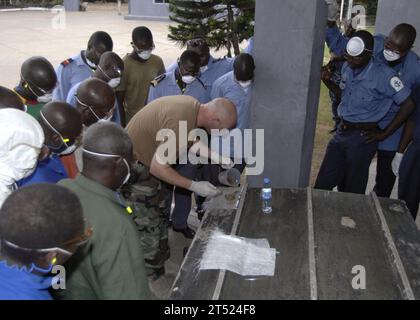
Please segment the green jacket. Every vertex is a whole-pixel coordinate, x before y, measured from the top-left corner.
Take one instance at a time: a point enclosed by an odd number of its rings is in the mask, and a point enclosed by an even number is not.
[[[146,273],[143,253],[140,242],[140,236],[131,217],[127,213],[125,204],[123,199],[118,197],[117,193],[79,174],[75,180],[62,180],[59,184],[73,191],[79,196],[87,221],[93,228],[93,234],[91,240],[85,245],[65,264],[66,270],[66,288],[62,293],[64,299],[151,299]]]

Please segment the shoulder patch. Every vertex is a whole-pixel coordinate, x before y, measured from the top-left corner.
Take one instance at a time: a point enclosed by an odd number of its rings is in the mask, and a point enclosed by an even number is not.
[[[160,82],[166,78],[166,74],[163,74],[157,77],[153,80],[151,81],[151,85],[154,87],[156,87]]]
[[[400,92],[403,88],[404,90],[404,85],[400,78],[396,76],[394,76],[390,81],[391,86],[396,92]]]
[[[61,65],[65,66],[64,67],[70,64],[74,61],[72,58],[69,58],[61,62]]]

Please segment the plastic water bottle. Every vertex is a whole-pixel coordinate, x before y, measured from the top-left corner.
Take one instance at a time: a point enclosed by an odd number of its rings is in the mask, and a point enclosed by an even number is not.
[[[261,192],[262,204],[262,211],[264,214],[268,214],[272,213],[272,194],[271,183],[270,179],[266,178],[264,180],[264,187],[263,187]]]

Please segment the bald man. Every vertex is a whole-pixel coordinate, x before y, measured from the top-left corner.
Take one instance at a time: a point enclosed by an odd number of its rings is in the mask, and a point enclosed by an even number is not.
[[[98,66],[96,70],[93,74],[91,78],[99,79],[107,83],[111,88],[115,90],[119,86],[124,70],[124,65],[123,61],[116,53],[112,52],[105,52],[100,58]],[[77,91],[80,85],[84,81],[81,81],[73,86],[68,93],[66,101],[71,105],[76,106],[76,99]],[[115,113],[112,119],[113,122],[123,125],[125,124],[125,118],[121,107],[116,103]]]
[[[172,217],[174,230],[182,233],[188,238],[194,237],[194,232],[187,226],[187,220],[191,203],[191,192],[203,197],[211,197],[218,194],[218,189],[208,182],[195,182],[197,165],[183,164],[178,159],[185,157],[193,142],[180,141],[181,137],[179,131],[183,121],[186,125],[187,133],[198,128],[203,128],[209,133],[214,129],[230,129],[236,127],[237,117],[235,106],[229,100],[221,98],[213,100],[206,104],[202,104],[194,98],[187,96],[168,96],[156,100],[146,106],[135,115],[127,126],[127,130],[133,142],[134,151],[139,161],[150,169],[150,173],[167,184],[166,193],[166,214],[169,215],[169,208],[172,201],[172,190],[175,185],[176,204]],[[176,149],[168,153],[166,161],[165,156],[160,148],[162,143],[157,140],[162,129],[173,132],[176,143]],[[219,156],[201,144],[200,149],[214,161],[220,161]],[[230,159],[222,159],[222,161],[231,163]]]
[[[37,56],[28,59],[21,65],[21,77],[18,85],[14,89],[14,90],[22,100],[24,104],[28,105],[28,113],[37,118],[41,109],[44,105],[46,103],[50,102],[52,98],[52,92],[57,83],[57,78],[53,66],[46,58]]]
[[[11,108],[20,110],[26,112],[27,107],[15,92],[9,89],[2,86],[0,86],[0,109],[7,108]]]
[[[82,133],[82,119],[80,113],[70,105],[64,102],[50,102],[41,109],[38,120],[43,130],[45,137],[44,145],[48,150],[47,157],[38,161],[37,168],[33,174],[18,182],[18,186],[24,186],[39,183],[50,183],[54,184],[63,179],[69,178],[61,159],[62,156],[67,156],[75,152]]]

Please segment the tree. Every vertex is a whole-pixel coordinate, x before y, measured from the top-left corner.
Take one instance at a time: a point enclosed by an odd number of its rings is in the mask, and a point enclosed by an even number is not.
[[[248,39],[254,34],[254,22],[255,0],[169,0],[170,19],[178,24],[175,26],[170,26],[168,38],[184,46],[188,40],[197,37],[201,37],[205,39],[211,48],[219,49],[226,47],[228,51],[228,55],[232,56],[232,48],[235,55],[240,53],[239,45],[243,40]]]

